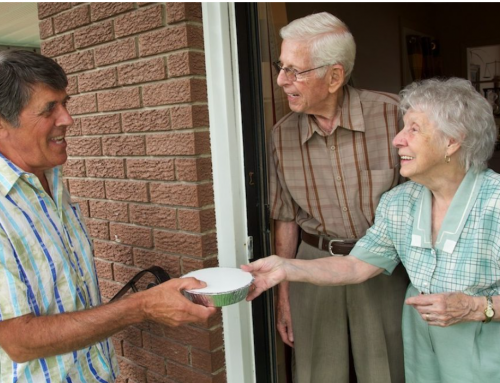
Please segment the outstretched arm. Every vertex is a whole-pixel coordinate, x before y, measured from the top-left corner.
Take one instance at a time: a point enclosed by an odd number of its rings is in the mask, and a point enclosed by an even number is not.
[[[203,288],[205,284],[193,278],[173,279],[147,290],[133,294],[120,300],[91,309],[68,313],[35,317],[30,314],[0,322],[0,345],[7,353],[11,359],[17,362],[24,362],[39,358],[62,354],[89,346],[118,332],[130,325],[146,321],[150,321],[170,326],[177,326],[192,322],[203,322],[210,316],[215,313],[216,309],[194,304],[182,295],[181,290],[199,288]]]
[[[340,285],[355,284],[363,282],[382,273],[383,269],[360,260],[352,256],[339,257],[335,256],[310,260],[286,259],[275,256],[271,256],[240,267],[244,270],[252,273],[255,278],[253,284],[255,288],[247,295],[247,300],[252,300],[268,289],[283,281],[300,282],[311,283],[317,285]]]

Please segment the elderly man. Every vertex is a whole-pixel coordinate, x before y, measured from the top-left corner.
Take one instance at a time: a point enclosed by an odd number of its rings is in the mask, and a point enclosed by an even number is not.
[[[202,283],[194,279],[174,279],[155,287],[109,304],[102,305],[92,255],[92,245],[77,205],[72,204],[62,181],[61,166],[67,159],[65,136],[67,129],[73,122],[66,108],[69,97],[66,92],[67,78],[61,67],[50,59],[28,51],[0,51],[0,381],[53,382],[114,382],[118,372],[114,349],[108,337],[130,325],[148,321],[174,326],[190,322],[203,322],[216,310],[193,304],[183,297],[180,290],[203,287]]]
[[[381,195],[399,182],[397,149],[391,147],[391,142],[398,132],[401,120],[398,116],[398,99],[396,95],[355,89],[346,85],[353,69],[355,57],[355,41],[344,23],[329,13],[319,13],[294,21],[280,30],[283,40],[279,62],[274,64],[278,74],[277,81],[286,94],[292,112],[281,119],[272,130],[270,178],[271,217],[275,220],[275,250],[277,255],[287,258],[310,259],[347,255],[355,243],[374,222],[374,214]],[[284,342],[295,348],[297,383],[347,382],[374,383],[396,383],[404,381],[403,354],[401,330],[402,309],[408,278],[403,268],[398,267],[391,278],[381,275],[360,285],[335,287],[319,287],[308,284],[282,282],[279,287],[277,311],[277,328]],[[350,373],[354,368],[356,377]],[[351,359],[355,365],[349,367]]]

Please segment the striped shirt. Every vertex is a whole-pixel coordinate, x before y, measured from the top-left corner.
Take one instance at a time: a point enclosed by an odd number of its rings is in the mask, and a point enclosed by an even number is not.
[[[292,112],[281,119],[274,127],[271,134],[270,199],[271,218],[282,221],[295,221],[308,233],[346,239],[360,238],[373,223],[376,208],[382,194],[393,187],[399,182],[398,160],[397,150],[392,145],[392,140],[398,132],[401,122],[398,112],[398,97],[395,95],[355,89],[346,85],[343,101],[339,109],[340,114],[337,127],[328,135],[321,131],[312,115]]]
[[[101,301],[92,253],[92,243],[84,224],[78,205],[71,204],[69,194],[63,185],[60,166],[45,172],[53,197],[47,195],[37,177],[22,170],[0,154],[0,322],[31,313],[36,316],[56,314],[81,310],[99,305]],[[110,339],[63,355],[34,360],[26,363],[14,363],[0,347],[0,382],[113,382],[118,371],[114,348]]]
[[[410,181],[390,191],[383,196],[378,209],[375,224],[356,245],[351,254],[366,262],[385,269],[388,274],[401,262],[405,267],[414,287],[424,293],[436,293],[460,291],[472,296],[499,295],[500,279],[500,175],[490,170],[483,171],[478,174],[469,170],[456,193],[445,216],[434,245],[432,245],[432,194],[426,187]]]

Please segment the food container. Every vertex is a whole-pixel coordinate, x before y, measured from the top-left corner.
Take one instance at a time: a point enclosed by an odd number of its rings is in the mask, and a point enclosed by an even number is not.
[[[208,285],[204,288],[198,289],[185,290],[184,295],[193,302],[202,305],[212,307],[221,307],[237,303],[243,300],[247,296],[249,288],[253,281],[253,276],[249,273],[237,268],[230,268],[214,267],[193,271],[181,277],[193,277],[206,283]]]

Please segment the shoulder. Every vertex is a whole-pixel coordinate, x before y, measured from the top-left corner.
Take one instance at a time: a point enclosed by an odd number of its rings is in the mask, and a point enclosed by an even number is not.
[[[383,194],[382,199],[386,205],[394,205],[399,206],[403,204],[409,206],[413,204],[420,196],[424,187],[424,186],[419,184],[412,181],[406,181]]]
[[[292,126],[296,126],[299,118],[300,114],[294,112],[290,112],[284,116],[274,125],[272,129],[273,133],[282,129]]]
[[[362,89],[350,88],[359,94],[359,98],[361,103],[377,103],[390,105],[398,107],[400,99],[398,95],[390,93]]]
[[[488,196],[492,199],[499,200],[500,202],[500,175],[494,171],[490,169],[485,169],[483,177],[483,182],[481,185],[481,194]]]

